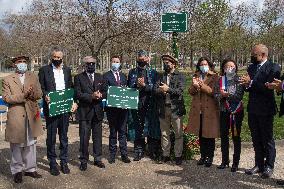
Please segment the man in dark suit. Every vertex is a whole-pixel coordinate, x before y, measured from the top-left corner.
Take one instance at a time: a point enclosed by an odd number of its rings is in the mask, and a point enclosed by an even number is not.
[[[109,138],[109,153],[110,151],[109,163],[115,163],[115,159],[117,148],[117,136],[118,136],[121,158],[124,163],[129,163],[131,162],[129,158],[128,159],[127,148],[127,139],[126,135],[127,131],[127,124],[128,110],[114,107],[107,107],[106,109],[108,122],[109,122],[110,133]],[[127,79],[126,75],[121,72],[120,69],[121,65],[120,62],[120,58],[117,56],[113,56],[111,60],[111,70],[107,72],[103,75],[104,81],[104,91],[107,91],[109,86],[115,86],[126,87],[127,85]]]
[[[49,116],[49,111],[48,104],[50,103],[50,99],[48,93],[52,91],[61,90],[71,88],[73,87],[71,71],[67,66],[63,65],[63,52],[57,48],[53,50],[51,60],[52,63],[43,67],[39,71],[39,79],[41,87],[43,94],[43,110],[45,117],[46,121],[47,135],[46,143],[47,147],[47,157],[49,161],[50,169],[50,173],[55,176],[59,175],[60,173],[57,167],[55,147],[57,130],[58,128],[58,132],[60,143],[60,161],[61,169],[64,174],[69,174],[70,170],[68,167],[68,139],[67,135],[69,124],[69,113],[65,113],[52,117]],[[74,105],[73,108],[74,111]]]
[[[135,130],[134,153],[135,153],[133,161],[138,161],[142,159],[144,155],[145,147],[145,139],[144,130],[146,114],[149,108],[149,101],[152,95],[153,90],[153,86],[156,80],[157,76],[157,71],[149,69],[149,62],[150,60],[147,52],[141,49],[138,53],[137,63],[137,67],[129,71],[128,78],[128,86],[131,88],[135,88],[139,90],[139,95],[138,110],[131,110],[131,114],[134,122]]]
[[[75,96],[76,100],[79,102],[78,109],[79,128],[80,142],[80,156],[79,158],[81,163],[80,166],[80,171],[85,171],[87,168],[87,163],[89,159],[89,153],[88,149],[90,136],[92,132],[93,148],[94,160],[94,164],[100,168],[106,168],[102,160],[102,121],[104,116],[102,104],[102,100],[105,96],[105,92],[103,92],[103,79],[101,75],[95,72],[96,66],[96,59],[91,56],[87,56],[82,60],[85,64],[85,71],[75,76],[74,80]]]
[[[248,112],[248,122],[251,133],[255,155],[255,166],[251,169],[246,170],[245,173],[251,175],[257,173],[262,173],[261,176],[263,178],[269,178],[273,173],[274,165],[276,154],[275,143],[273,137],[273,120],[277,109],[273,90],[267,87],[267,83],[272,82],[276,77],[276,79],[280,77],[280,68],[277,64],[273,64],[272,62],[268,61],[268,49],[264,44],[260,44],[255,46],[252,50],[252,64],[248,68],[248,75],[241,77],[240,82],[245,85],[249,94],[249,99],[247,108]]]
[[[165,72],[156,83],[154,87],[155,93],[159,96],[158,101],[158,109],[160,121],[160,125],[162,136],[162,141],[161,141],[163,153],[163,161],[166,162],[170,160],[170,156],[171,142],[170,138],[171,126],[174,131],[175,137],[175,144],[174,148],[175,154],[176,165],[180,165],[182,162],[183,140],[183,117],[186,112],[184,104],[183,93],[184,88],[185,84],[185,79],[182,73],[181,73],[176,69],[176,65],[178,64],[177,60],[173,57],[169,55],[163,55],[162,58],[164,64],[164,68]]]

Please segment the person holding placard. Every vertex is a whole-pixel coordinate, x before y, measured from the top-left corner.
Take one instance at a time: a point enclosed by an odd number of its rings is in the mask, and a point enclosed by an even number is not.
[[[39,71],[39,80],[43,94],[43,111],[46,121],[47,137],[46,141],[47,149],[47,157],[49,161],[50,171],[50,175],[58,176],[60,173],[57,167],[56,157],[57,157],[55,150],[56,138],[57,130],[59,135],[60,147],[60,159],[61,171],[65,174],[69,174],[70,170],[68,166],[68,136],[67,136],[69,124],[69,113],[63,113],[59,115],[53,116],[49,116],[49,109],[50,97],[48,96],[49,92],[56,91],[60,91],[66,89],[73,88],[73,85],[71,73],[71,69],[63,64],[63,51],[57,48],[53,48],[51,55],[51,64],[41,67]],[[76,110],[76,104],[73,104],[71,112]]]
[[[129,110],[120,108],[114,107],[107,107],[106,110],[110,131],[109,140],[109,153],[110,151],[109,163],[115,163],[115,158],[117,150],[117,140],[118,138],[121,156],[121,160],[125,163],[129,163],[131,162],[129,158],[128,159],[127,148],[127,119],[128,111]],[[127,78],[125,74],[120,71],[121,65],[119,56],[113,56],[111,59],[111,70],[107,72],[103,75],[104,83],[104,90],[107,91],[108,87],[111,86],[126,87],[127,85]]]

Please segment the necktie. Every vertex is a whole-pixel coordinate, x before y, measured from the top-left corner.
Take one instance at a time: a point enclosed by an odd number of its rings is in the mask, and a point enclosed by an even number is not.
[[[94,79],[93,81],[93,75],[91,74],[89,74],[89,78],[92,84],[93,84]]]
[[[118,86],[120,86],[120,82],[119,73],[117,72],[115,73],[116,77],[116,82]]]

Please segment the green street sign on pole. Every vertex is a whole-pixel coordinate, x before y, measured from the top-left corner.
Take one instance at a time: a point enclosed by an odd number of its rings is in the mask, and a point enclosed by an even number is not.
[[[188,30],[188,15],[186,12],[182,12],[180,13],[168,13],[162,14],[161,19],[161,31],[166,33],[175,32],[187,32]]]

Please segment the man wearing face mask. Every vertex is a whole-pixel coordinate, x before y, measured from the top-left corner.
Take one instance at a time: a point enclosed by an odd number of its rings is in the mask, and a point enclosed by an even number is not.
[[[37,173],[36,156],[36,138],[43,133],[40,115],[40,110],[36,101],[41,98],[42,94],[37,76],[34,73],[27,71],[27,62],[29,58],[25,56],[19,56],[12,60],[16,68],[16,73],[10,75],[4,78],[3,83],[3,100],[8,104],[9,110],[8,108],[7,122],[5,134],[5,140],[10,142],[10,146],[12,157],[10,165],[11,171],[14,177],[14,183],[22,183],[23,170],[25,176],[29,176],[35,178],[41,178],[41,175]]]
[[[88,150],[90,135],[92,134],[93,147],[94,161],[94,165],[100,168],[105,168],[105,165],[102,161],[102,122],[104,115],[102,104],[102,99],[106,98],[106,94],[103,88],[103,78],[99,73],[95,73],[96,65],[96,59],[91,56],[86,56],[83,60],[85,67],[85,71],[75,76],[74,81],[75,94],[75,98],[79,101],[78,114],[79,124],[80,146],[80,156],[79,158],[81,163],[79,169],[82,171],[86,171],[89,158],[89,150]]]
[[[248,123],[251,133],[255,155],[255,166],[252,168],[245,171],[246,174],[251,175],[257,173],[261,173],[261,178],[269,178],[273,173],[274,165],[276,154],[275,143],[273,137],[273,120],[276,113],[276,104],[274,94],[274,90],[267,87],[266,84],[271,82],[275,79],[280,79],[280,68],[278,64],[274,64],[268,60],[268,49],[264,44],[259,44],[254,46],[252,50],[252,55],[251,59],[252,63],[248,68],[248,74],[241,77],[240,82],[241,84],[245,85],[249,94],[249,99],[247,107],[248,115]]]
[[[125,163],[129,163],[131,162],[129,158],[128,159],[127,148],[127,139],[126,135],[127,131],[127,120],[128,110],[126,109],[117,108],[113,107],[107,107],[106,109],[108,122],[109,124],[110,131],[109,140],[109,153],[110,151],[109,163],[115,163],[115,158],[117,150],[117,135],[118,137],[119,145],[121,156],[121,160]],[[109,86],[113,86],[126,87],[127,85],[127,79],[126,75],[121,72],[120,69],[121,65],[119,56],[113,56],[111,59],[111,70],[107,72],[103,75],[104,83],[104,91],[107,91]]]
[[[51,175],[58,176],[60,173],[57,167],[56,157],[57,157],[55,150],[56,139],[57,129],[60,143],[60,159],[61,171],[65,174],[69,174],[70,170],[68,166],[68,138],[67,134],[69,125],[69,113],[65,113],[52,117],[49,116],[49,107],[50,99],[48,93],[52,91],[56,91],[71,88],[73,88],[73,85],[71,73],[71,69],[64,65],[62,60],[63,58],[63,51],[57,48],[53,48],[51,56],[51,64],[42,67],[39,71],[39,79],[41,87],[43,94],[43,110],[46,121],[47,137],[46,141],[47,149],[47,157],[49,161]],[[75,111],[76,108],[74,103],[71,111]]]
[[[159,96],[158,101],[158,109],[160,121],[160,125],[162,137],[161,141],[163,154],[163,161],[165,162],[170,161],[170,155],[171,143],[170,139],[171,127],[173,128],[175,136],[175,144],[174,148],[176,165],[182,164],[183,138],[183,117],[186,112],[184,104],[183,93],[184,88],[185,84],[185,76],[176,69],[177,61],[175,58],[169,55],[163,55],[162,58],[165,72],[163,74],[155,85],[154,89],[155,93]]]
[[[133,119],[133,123],[135,132],[134,151],[135,153],[133,161],[138,161],[142,159],[144,155],[145,147],[145,134],[144,130],[146,114],[149,108],[149,101],[152,95],[153,89],[153,85],[156,81],[157,73],[156,71],[149,68],[149,57],[147,52],[143,50],[139,50],[137,54],[138,54],[137,61],[137,67],[129,71],[128,78],[128,87],[135,88],[139,90],[139,95],[138,110],[131,110],[131,115]]]

